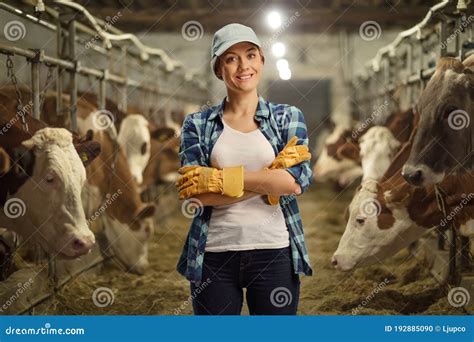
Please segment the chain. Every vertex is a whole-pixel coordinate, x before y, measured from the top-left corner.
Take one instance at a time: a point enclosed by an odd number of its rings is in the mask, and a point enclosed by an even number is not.
[[[43,106],[45,99],[47,90],[50,86],[52,82],[54,65],[46,64],[48,68],[48,70],[45,83],[43,90],[43,91],[40,96],[40,113]]]
[[[18,81],[14,72],[14,68],[13,61],[10,55],[7,55],[6,63],[7,71],[7,77],[9,77],[14,87],[16,92],[18,105],[17,106],[17,114],[20,116],[22,125],[24,130],[27,132],[29,131],[28,125],[26,121],[25,114],[25,109],[22,102],[22,98],[21,93],[18,86]]]

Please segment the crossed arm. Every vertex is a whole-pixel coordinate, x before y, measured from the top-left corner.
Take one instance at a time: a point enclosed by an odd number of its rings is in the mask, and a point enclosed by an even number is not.
[[[205,206],[228,205],[253,197],[261,195],[271,195],[282,196],[296,193],[297,195],[301,193],[301,188],[290,173],[282,169],[277,169],[273,170],[264,170],[253,172],[244,171],[244,195],[238,198],[234,198],[219,194],[211,193],[207,193],[194,196],[192,197],[199,200]]]

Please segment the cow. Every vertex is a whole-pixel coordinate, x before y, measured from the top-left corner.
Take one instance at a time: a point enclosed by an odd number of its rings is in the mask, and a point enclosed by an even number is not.
[[[150,133],[148,121],[142,114],[129,114],[122,120],[119,131],[117,141],[122,147],[127,159],[128,164],[134,180],[139,186],[143,183],[143,173],[150,159]]]
[[[109,99],[106,99],[106,107],[105,111],[96,109],[94,113],[96,117],[94,121],[95,127],[99,129],[107,128],[106,126],[113,124],[118,132],[118,137],[117,139],[123,150],[127,159],[128,164],[134,180],[139,187],[143,180],[143,172],[150,158],[150,133],[148,120],[142,114],[125,112],[119,109],[118,105]],[[90,106],[96,107],[98,98],[95,94],[89,93],[81,93],[79,100],[88,102]],[[130,107],[135,113],[139,108]],[[88,116],[78,113],[78,116],[83,117]]]
[[[363,174],[362,181],[368,180],[370,179],[377,180],[381,179],[390,165],[398,150],[401,144],[394,136],[388,128],[381,126],[373,126],[360,138],[359,142],[360,152],[359,151]]]
[[[474,137],[473,121],[474,109],[474,55],[470,55],[462,64],[457,58],[444,57],[439,60],[434,73],[419,98],[416,108],[420,115],[420,122],[418,131],[408,160],[403,168],[402,172],[407,181],[416,186],[426,186],[430,184],[440,183],[447,175],[472,171],[474,164],[474,156],[472,148]]]
[[[174,183],[179,175],[178,170],[180,166],[180,160],[178,155],[180,142],[179,138],[175,136],[175,130],[168,127],[153,128],[151,135],[151,154],[149,162],[144,171],[144,178],[141,189],[143,191],[150,186],[165,183]]]
[[[129,271],[139,274],[144,274],[148,266],[148,244],[152,236],[154,228],[152,219],[156,208],[153,204],[146,204],[141,201],[138,188],[131,174],[124,151],[117,140],[117,134],[114,125],[102,129],[95,125],[93,113],[82,110],[83,116],[78,117],[79,132],[93,131],[93,138],[101,143],[102,151],[100,157],[91,164],[87,173],[87,183],[83,192],[84,202],[88,204],[85,208],[86,215],[93,218],[93,222],[101,222],[95,219],[101,213],[100,217],[104,223],[99,229],[103,228],[109,245],[120,263]],[[81,97],[78,101],[78,107],[92,105]]]
[[[322,151],[313,167],[313,179],[318,182],[324,182],[331,181],[336,182],[341,186],[346,186],[351,183],[362,175],[362,169],[358,163],[353,160],[339,158],[336,154],[336,151],[339,146],[343,144],[350,131],[344,125],[336,125],[325,141],[325,146]]]
[[[418,239],[429,229],[448,224],[437,205],[433,186],[427,187],[416,187],[408,183],[403,177],[400,172],[402,165],[407,159],[412,147],[412,141],[404,145],[395,158],[386,174],[380,181],[368,180],[363,182],[358,190],[349,207],[349,218],[346,229],[332,258],[332,263],[337,270],[348,271],[356,267],[365,266],[376,263],[394,254]],[[467,173],[463,175],[447,177],[440,185],[445,195],[446,213],[455,213],[454,219],[460,224],[472,225],[474,216],[474,175]]]
[[[89,252],[95,241],[94,235],[88,228],[81,201],[81,189],[86,179],[84,159],[88,163],[94,159],[100,151],[96,142],[89,146],[85,143],[73,144],[73,135],[65,129],[45,127],[43,123],[26,115],[29,132],[24,131],[16,117],[4,113],[0,107],[0,146],[7,152],[11,167],[0,177],[0,203],[3,209],[0,213],[0,225],[16,232],[24,238],[38,242],[45,251],[60,258],[76,258]]]

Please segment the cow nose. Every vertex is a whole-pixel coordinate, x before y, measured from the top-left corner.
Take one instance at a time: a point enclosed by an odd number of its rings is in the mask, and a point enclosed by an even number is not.
[[[331,263],[333,267],[336,267],[338,263],[336,258],[334,255],[331,260]]]
[[[421,185],[423,181],[423,173],[421,169],[416,169],[408,167],[405,167],[402,172],[402,175],[408,183],[417,186]]]
[[[87,253],[92,247],[94,243],[93,239],[87,239],[75,238],[72,242],[72,248],[77,255],[81,255]]]

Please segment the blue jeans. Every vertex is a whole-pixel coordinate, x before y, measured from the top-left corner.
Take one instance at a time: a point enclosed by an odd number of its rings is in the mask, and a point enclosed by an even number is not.
[[[296,315],[299,298],[300,281],[298,275],[293,272],[291,253],[290,247],[279,249],[266,249],[243,251],[213,252],[205,252],[204,257],[202,280],[199,284],[191,283],[191,296],[193,300],[194,315],[240,315],[243,302],[243,288],[246,288],[246,298],[250,315]]]

